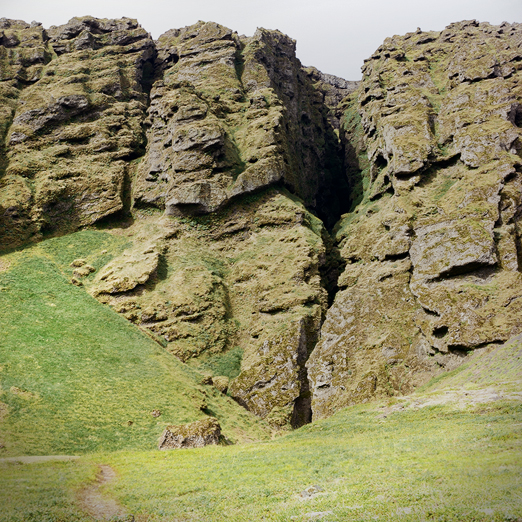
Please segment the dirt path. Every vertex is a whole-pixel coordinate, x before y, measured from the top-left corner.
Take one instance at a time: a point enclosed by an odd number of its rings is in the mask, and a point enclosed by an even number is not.
[[[25,464],[37,463],[51,461],[69,461],[76,460],[80,458],[79,456],[57,455],[52,455],[50,456],[22,456],[12,457],[0,458],[0,463],[9,462],[17,462]]]
[[[105,496],[100,492],[100,487],[109,482],[115,479],[116,475],[114,471],[110,466],[104,465],[100,465],[100,470],[95,483],[89,486],[80,492],[79,497],[80,504],[84,510],[90,514],[95,520],[104,521],[121,519],[130,522],[134,520],[133,515],[128,515],[127,511],[113,499]]]

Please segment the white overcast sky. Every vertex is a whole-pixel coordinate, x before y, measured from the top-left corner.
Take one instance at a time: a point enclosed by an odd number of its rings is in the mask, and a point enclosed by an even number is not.
[[[522,22],[522,0],[260,0],[43,0],[0,0],[0,17],[42,22],[45,27],[66,23],[73,16],[91,15],[102,18],[118,18],[125,16],[138,19],[142,26],[156,38],[166,30],[193,24],[199,20],[214,21],[236,30],[240,34],[252,35],[257,27],[280,30],[297,40],[297,54],[304,65],[314,65],[323,72],[337,75],[350,80],[360,79],[363,60],[371,55],[387,36],[414,31],[418,26],[423,30],[440,30],[452,22],[471,18],[499,25],[502,21]]]

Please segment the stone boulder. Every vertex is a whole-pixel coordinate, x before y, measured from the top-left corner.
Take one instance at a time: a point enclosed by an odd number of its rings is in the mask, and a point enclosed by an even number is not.
[[[213,377],[212,377],[211,381],[214,387],[220,391],[221,393],[226,394],[228,390],[230,382],[229,378],[225,376],[215,376]]]
[[[159,249],[155,244],[140,244],[138,248],[132,248],[126,251],[103,268],[96,277],[91,288],[91,292],[94,297],[104,294],[118,294],[130,291],[140,285],[145,284],[156,270],[158,266],[160,254]]]
[[[187,424],[181,425],[173,425],[167,426],[160,439],[158,448],[162,450],[192,448],[198,448],[210,445],[215,445],[219,443],[221,432],[221,427],[218,420],[212,416],[207,418]]]

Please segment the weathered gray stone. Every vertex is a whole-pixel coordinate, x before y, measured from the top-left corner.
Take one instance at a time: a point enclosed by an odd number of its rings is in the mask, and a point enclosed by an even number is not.
[[[156,67],[163,72],[151,91],[147,154],[140,166],[133,194],[139,206],[151,205],[164,209],[170,216],[213,212],[233,198],[276,183],[283,183],[304,199],[307,205],[323,212],[319,198],[321,191],[332,190],[334,179],[341,176],[340,165],[329,167],[328,148],[337,148],[337,141],[327,121],[327,112],[319,86],[314,87],[295,56],[295,42],[277,31],[257,30],[253,37],[241,40],[236,33],[217,24],[200,22],[192,26],[167,32],[157,41],[158,57]],[[336,94],[350,88],[340,79],[321,77],[321,85],[329,85],[329,91]]]
[[[160,439],[158,448],[162,450],[191,448],[198,448],[210,445],[218,445],[221,434],[221,427],[218,420],[212,416],[207,418],[184,425],[176,425],[167,426]]]

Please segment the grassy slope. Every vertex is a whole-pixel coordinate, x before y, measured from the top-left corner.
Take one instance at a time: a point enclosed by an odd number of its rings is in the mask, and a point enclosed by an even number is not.
[[[442,374],[432,380],[425,388],[426,393],[437,393],[441,391],[462,388],[468,390],[475,390],[487,388],[507,392],[522,392],[522,335],[518,335],[499,347],[474,357],[467,363],[450,372]]]
[[[9,414],[0,425],[0,435],[8,445],[8,453],[88,453],[81,461],[32,464],[0,463],[0,521],[91,521],[78,507],[77,492],[94,480],[98,464],[110,464],[117,472],[118,480],[102,486],[141,521],[177,521],[312,520],[329,511],[321,520],[386,520],[493,521],[522,519],[522,408],[518,399],[471,405],[453,403],[411,408],[408,404],[454,389],[474,390],[487,387],[514,392],[520,389],[520,344],[517,340],[471,361],[465,367],[439,378],[419,395],[394,404],[374,403],[346,409],[335,415],[267,443],[166,452],[151,450],[164,422],[189,420],[201,414],[198,375],[165,354],[136,328],[68,282],[72,258],[85,257],[94,266],[101,266],[101,252],[109,246],[112,253],[124,247],[123,240],[100,232],[87,231],[55,240],[0,258],[0,322],[4,334],[0,341],[0,379],[3,391],[0,401],[9,405]],[[261,434],[254,420],[223,397],[215,396],[206,388],[210,408],[219,416],[228,418],[229,433]],[[315,484],[324,490],[311,498],[302,499],[298,493]],[[158,420],[149,415],[154,407],[165,412]]]
[[[106,458],[122,476],[112,491],[135,513],[153,513],[151,520],[238,520],[307,520],[306,513],[332,511],[327,520],[370,520],[377,515],[381,520],[394,519],[402,511],[405,520],[491,520],[481,510],[493,510],[501,520],[508,516],[522,516],[521,441],[522,408],[499,404],[481,408],[479,413],[438,406],[412,412],[400,412],[380,421],[375,407],[350,408],[325,421],[317,422],[276,441],[246,447],[216,448],[165,455],[159,453],[139,454],[119,453]],[[323,493],[305,501],[298,494],[310,485],[319,485]]]
[[[91,463],[110,464],[118,473],[118,481],[104,486],[105,493],[116,497],[140,521],[273,521],[308,520],[311,513],[332,511],[323,520],[407,520],[468,521],[515,520],[522,515],[521,442],[522,407],[516,403],[499,402],[474,409],[457,409],[451,404],[395,413],[383,419],[377,404],[347,408],[329,419],[316,422],[274,441],[249,445],[166,452],[119,452],[86,456],[82,462],[32,465],[4,465],[3,473],[10,478],[3,483],[10,489],[11,506],[0,517],[0,521],[33,520],[31,513],[42,512],[35,493],[38,488],[56,499],[55,505],[44,499],[48,520],[74,520],[78,513],[73,502],[75,488],[92,474]],[[318,485],[323,491],[309,499],[301,499],[300,492],[312,485]],[[0,504],[7,497],[0,487]],[[38,466],[38,475],[33,476],[34,466]],[[26,518],[15,518],[16,511]],[[27,485],[31,486],[30,494],[25,492]]]
[[[86,231],[45,242],[35,247],[1,257],[3,269],[0,273],[0,402],[7,406],[7,414],[0,424],[0,439],[5,446],[0,456],[69,453],[75,454],[104,450],[154,448],[165,424],[190,422],[211,412],[223,421],[225,435],[230,439],[257,438],[264,436],[260,423],[231,400],[210,387],[198,386],[201,376],[164,352],[160,347],[127,321],[96,301],[83,290],[68,283],[70,261],[83,256],[96,267],[105,263],[108,255],[103,253],[110,246],[112,254],[125,247],[124,241],[105,232]],[[154,418],[151,413],[155,408],[163,412],[159,418]],[[205,400],[208,406],[204,413],[200,409]]]

